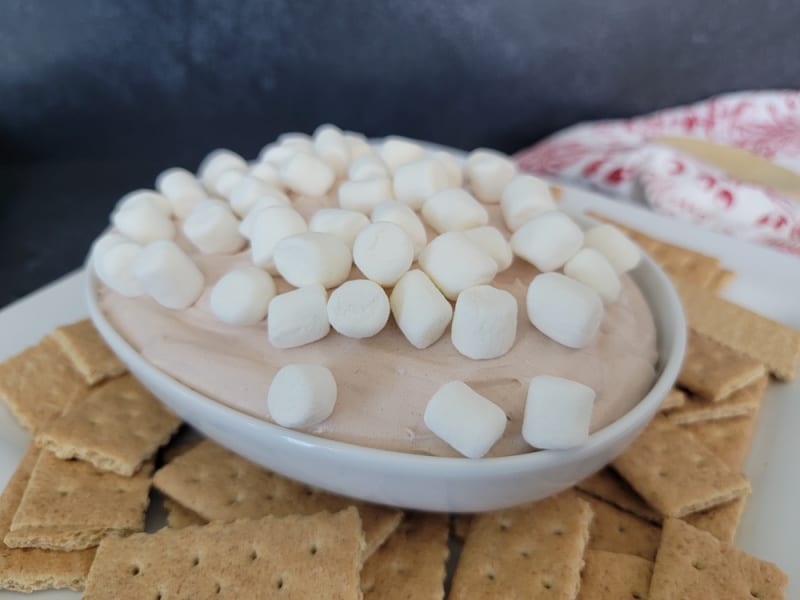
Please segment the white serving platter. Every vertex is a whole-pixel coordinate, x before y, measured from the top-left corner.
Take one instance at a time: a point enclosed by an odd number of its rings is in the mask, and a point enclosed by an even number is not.
[[[744,469],[754,485],[735,543],[738,548],[778,564],[791,578],[786,598],[800,598],[800,562],[797,550],[800,537],[800,513],[797,509],[800,496],[800,479],[797,475],[797,461],[800,453],[800,380],[785,384],[771,383],[761,412],[752,447]],[[800,330],[800,260],[769,249],[709,232],[694,226],[660,216],[638,207],[612,201],[596,194],[567,188],[561,206],[576,212],[594,210],[665,240],[721,258],[726,268],[736,271],[736,280],[723,292],[726,298]],[[79,270],[0,310],[0,362],[36,342],[58,325],[69,323],[88,315],[84,300],[84,273]],[[5,485],[29,443],[29,435],[19,427],[4,405],[0,405],[0,484]],[[0,600],[16,598],[41,598],[45,600],[76,600],[81,594],[67,591],[51,591],[28,595],[0,591]]]

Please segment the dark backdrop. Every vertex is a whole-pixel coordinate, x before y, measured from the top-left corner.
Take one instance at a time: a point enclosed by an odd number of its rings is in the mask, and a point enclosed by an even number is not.
[[[800,3],[793,0],[675,0],[668,2],[617,0],[324,1],[36,0],[0,0],[0,282],[0,306],[79,265],[91,239],[105,224],[109,208],[125,190],[150,185],[156,172],[175,163],[192,168],[211,147],[226,146],[250,156],[282,130],[309,131],[323,121],[375,135],[394,132],[466,148],[482,145],[512,151],[578,120],[631,115],[735,89],[800,86]]]

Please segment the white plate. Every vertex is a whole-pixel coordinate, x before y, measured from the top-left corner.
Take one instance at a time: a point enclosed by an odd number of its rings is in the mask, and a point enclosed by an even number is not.
[[[736,547],[776,563],[791,577],[786,598],[800,598],[800,563],[797,559],[797,540],[800,536],[800,513],[797,509],[797,500],[800,496],[800,478],[796,478],[796,460],[800,452],[800,379],[788,384],[771,384],[757,426],[751,451],[744,467],[754,486],[736,540]],[[712,233],[662,217],[638,208],[613,202],[594,194],[570,189],[565,192],[563,203],[566,208],[578,211],[593,209],[659,237],[721,258],[725,266],[737,272],[737,278],[724,294],[727,298],[800,330],[800,261],[774,251]],[[85,317],[83,273],[74,273],[48,286],[0,311],[0,361],[36,342],[55,327]],[[4,484],[13,472],[29,441],[29,436],[18,425],[3,405],[0,409],[0,481]],[[50,600],[76,600],[80,594],[63,591],[41,592],[35,597]],[[0,598],[32,598],[28,595],[0,592]]]

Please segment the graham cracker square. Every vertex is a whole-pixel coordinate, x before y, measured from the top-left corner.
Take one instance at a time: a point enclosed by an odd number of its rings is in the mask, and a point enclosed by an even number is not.
[[[84,461],[64,461],[43,450],[39,457],[4,541],[11,548],[37,548],[68,551],[80,550],[96,546],[104,537],[125,535],[143,530],[145,513],[149,502],[148,496],[150,484],[151,465],[145,465],[134,477],[125,477],[112,473],[98,471]]]
[[[607,467],[575,485],[578,489],[611,504],[624,511],[637,516],[651,523],[660,524],[662,520],[662,516],[645,502],[631,486],[610,467]]]
[[[746,498],[740,498],[730,502],[702,511],[685,516],[683,520],[696,528],[710,533],[724,544],[731,545],[734,540],[746,502]]]
[[[667,519],[664,524],[661,544],[655,563],[648,600],[693,600],[755,598],[762,600],[783,600],[788,578],[778,567],[771,563],[759,560],[743,552],[725,547],[711,534],[701,531],[678,519]]]
[[[719,457],[733,470],[741,470],[748,452],[757,420],[757,413],[751,413],[744,416],[733,418],[699,422],[682,426]]]
[[[101,543],[87,583],[83,600],[181,598],[257,599],[262,600],[279,599],[360,600],[359,574],[362,564],[363,536],[357,511],[352,508],[333,515],[325,513],[310,516],[268,517],[258,520],[243,520],[177,529],[165,528],[153,534],[135,534],[126,538],[107,538]]]
[[[105,343],[89,319],[85,319],[69,325],[59,327],[52,333],[52,337],[70,360],[74,368],[84,379],[87,385],[94,385],[106,379],[113,378],[127,371],[124,365]]]
[[[688,432],[673,424],[663,416],[657,416],[640,436],[613,463],[614,467],[642,497],[651,506],[665,516],[679,517],[712,507],[745,496],[750,490],[749,482],[742,474],[729,468],[725,463]]]
[[[361,586],[365,600],[441,600],[444,596],[444,586],[446,562],[449,554],[448,543],[448,515],[412,513],[406,516],[399,526],[386,542],[365,562],[361,574]]]
[[[626,554],[620,554],[599,550],[587,549],[585,556],[585,566],[581,576],[581,585],[577,600],[646,600],[653,571],[653,562],[640,557]]]
[[[32,432],[36,432],[48,424],[61,413],[66,405],[85,396],[88,390],[84,381],[74,370],[66,357],[51,338],[45,338],[36,345],[9,359],[0,365],[0,397],[7,405],[22,426]]]
[[[721,344],[764,364],[771,373],[781,380],[789,380],[794,377],[800,364],[800,332],[716,296],[714,292],[686,283],[678,282],[677,286],[691,328]]]
[[[282,516],[294,514],[312,514],[323,511],[335,512],[354,505],[360,512],[366,539],[366,557],[370,556],[388,537],[400,523],[402,512],[322,492],[264,469],[209,440],[204,440],[157,471],[153,479],[154,486],[167,496],[208,521],[258,518],[268,515]]]
[[[767,376],[762,377],[744,388],[738,390],[725,399],[714,402],[710,402],[691,396],[687,397],[686,403],[680,407],[672,410],[666,411],[666,415],[671,422],[677,425],[683,425],[753,415],[758,411],[763,401],[768,380]]]
[[[107,382],[94,389],[84,398],[71,402],[65,409],[62,415],[40,430],[36,437],[36,444],[63,459],[77,458],[89,462],[99,470],[110,471],[125,476],[132,476],[144,462],[152,458],[160,446],[167,442],[182,422],[164,406],[129,374]]]
[[[590,505],[569,491],[535,503],[515,508],[476,515],[470,528],[453,579],[449,600],[478,600],[500,598],[521,598],[557,600],[570,600],[576,597],[579,586],[584,550],[588,542],[592,511]]]
[[[72,552],[61,552],[48,550],[11,548],[0,542],[0,589],[29,593],[40,590],[66,588],[78,591],[83,589],[95,553],[94,549]],[[39,455],[39,450],[31,445],[25,454],[0,497],[0,540],[9,532],[13,516],[19,505]]]
[[[762,378],[766,372],[764,365],[757,361],[722,345],[708,337],[690,330],[688,340],[686,355],[678,379],[678,383],[699,398],[714,402],[727,398],[734,392],[747,386]]]
[[[619,509],[604,501],[583,492],[579,492],[579,496],[591,505],[594,514],[590,528],[589,549],[628,555],[634,555],[652,561],[655,557],[660,541],[660,528],[645,520]]]

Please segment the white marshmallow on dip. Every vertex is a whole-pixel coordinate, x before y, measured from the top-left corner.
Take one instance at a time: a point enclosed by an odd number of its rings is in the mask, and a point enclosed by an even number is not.
[[[346,280],[350,273],[352,262],[352,255],[346,243],[341,238],[329,233],[305,232],[283,238],[275,246],[273,253],[273,260],[277,271],[287,282],[296,287],[319,284],[326,288],[338,286]]]
[[[387,222],[378,222],[369,225],[360,231],[355,240],[353,248],[353,259],[356,265],[367,278],[383,286],[392,286],[408,271],[414,259],[414,245],[409,235],[400,226]]]
[[[515,232],[511,238],[511,246],[514,254],[532,264],[539,270],[545,272],[553,271],[563,266],[570,258],[576,254],[583,244],[583,231],[567,215],[559,211],[550,211],[533,218],[527,222]]]
[[[419,263],[422,269],[440,289],[448,299],[455,300],[460,292],[472,286],[490,283],[497,272],[497,263],[476,244],[461,232],[446,232],[433,239],[419,255]]]
[[[499,406],[482,396],[460,381],[452,381],[440,387],[427,404],[424,415],[424,422],[432,432],[461,454],[469,458],[482,458],[503,435],[507,422],[505,413]]]
[[[489,218],[486,208],[471,195],[461,188],[450,188],[438,192],[427,198],[422,207],[421,213],[426,222],[439,233],[451,231],[461,231],[487,225]]]
[[[386,326],[390,313],[390,307],[389,300],[383,288],[375,282],[365,279],[346,281],[330,294],[327,306],[328,319],[332,327],[339,333],[348,337],[359,339],[371,337],[377,334]]]
[[[568,379],[546,375],[541,375],[532,378],[529,385],[522,429],[523,438],[533,447],[541,449],[561,450],[580,446],[588,440],[595,397],[595,392],[587,386]]]
[[[267,314],[269,303],[276,294],[275,284],[271,276],[263,270],[253,266],[243,266],[230,271],[217,281],[211,291],[209,304],[212,314],[221,321],[233,325],[251,325],[263,320]]]
[[[425,349],[440,339],[452,319],[453,311],[452,307],[442,293],[423,271],[415,269],[408,272],[396,283],[390,297],[391,312],[399,328],[408,341],[418,349]]]
[[[319,284],[303,287],[275,296],[269,303],[267,319],[267,332],[270,343],[277,348],[291,348],[311,343],[323,338],[329,333],[330,329],[327,314],[327,296],[325,288]]]
[[[466,289],[459,294],[456,302],[451,329],[451,338],[453,345],[462,355],[475,360],[498,358],[510,351],[516,339],[518,306],[515,297],[507,291],[498,289],[488,285],[481,285]]]
[[[327,419],[333,412],[337,397],[337,386],[333,375],[329,369],[321,365],[293,364],[281,368],[274,377],[268,392],[267,403],[270,416],[277,424],[289,428],[302,429],[314,426]]]

